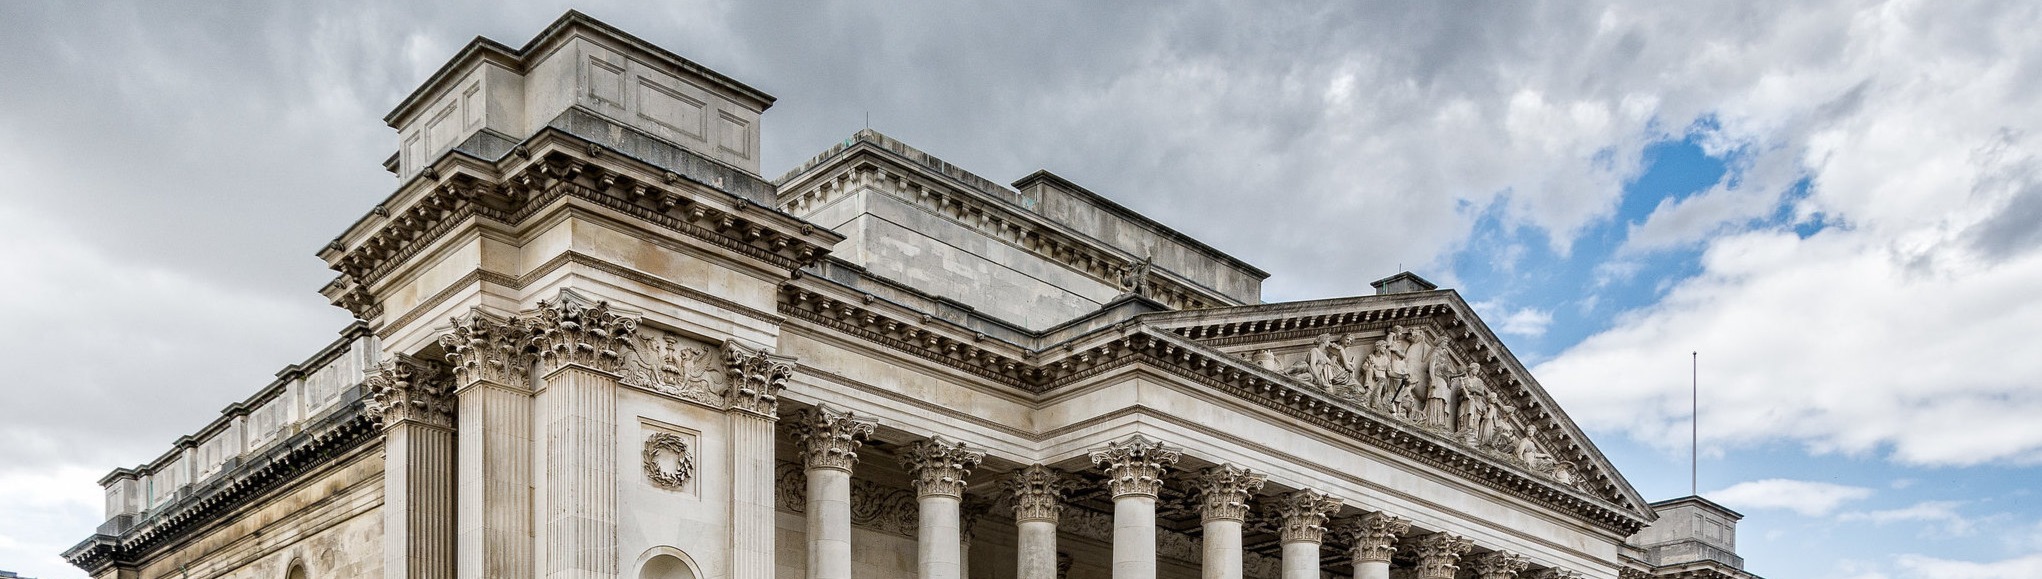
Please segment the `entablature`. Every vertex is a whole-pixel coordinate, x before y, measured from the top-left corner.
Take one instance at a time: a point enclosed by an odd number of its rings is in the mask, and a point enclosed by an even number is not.
[[[457,151],[449,153],[429,172],[382,204],[319,254],[341,275],[321,292],[364,320],[382,314],[374,289],[426,248],[473,219],[514,227],[564,197],[588,202],[637,219],[651,227],[704,242],[765,266],[789,272],[825,255],[842,236],[720,188],[718,183],[697,182],[673,171],[620,154],[613,149],[564,131],[548,129],[512,150],[505,158],[492,163]]]

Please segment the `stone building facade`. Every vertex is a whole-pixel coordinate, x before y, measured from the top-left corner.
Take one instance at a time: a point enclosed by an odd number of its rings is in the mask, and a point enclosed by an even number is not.
[[[1747,577],[1734,553],[1734,513],[1699,498],[1647,504],[1458,295],[1405,272],[1378,282],[1370,296],[1263,304],[1263,271],[1046,171],[1003,186],[867,130],[774,180],[759,175],[759,126],[774,97],[575,12],[518,48],[478,38],[386,116],[400,146],[386,165],[403,184],[319,253],[339,275],[322,293],[360,319],[335,341],[153,462],[105,477],[108,521],[66,556],[96,578],[883,578],[1514,578]]]

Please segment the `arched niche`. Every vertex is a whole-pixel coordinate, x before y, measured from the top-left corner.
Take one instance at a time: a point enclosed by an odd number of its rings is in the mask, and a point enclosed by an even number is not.
[[[663,546],[652,548],[639,557],[637,579],[697,579],[701,576],[695,563],[686,553],[676,548]]]

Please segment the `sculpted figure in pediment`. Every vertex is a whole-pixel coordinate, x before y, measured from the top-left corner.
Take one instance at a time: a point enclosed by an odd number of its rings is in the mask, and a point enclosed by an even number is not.
[[[1439,336],[1430,347],[1426,367],[1426,423],[1432,427],[1451,431],[1454,425],[1455,379],[1460,373],[1452,359],[1447,346],[1448,340]]]
[[[1393,359],[1389,349],[1388,339],[1377,342],[1357,370],[1359,387],[1357,394],[1366,405],[1377,408],[1383,408],[1389,406],[1395,393],[1390,378],[1390,372]]]
[[[1526,425],[1523,431],[1524,435],[1517,440],[1515,454],[1517,458],[1535,471],[1544,472],[1550,472],[1555,466],[1557,461],[1549,454],[1540,449],[1536,442],[1538,430],[1535,426]]]
[[[1495,395],[1487,386],[1482,376],[1482,370],[1479,365],[1471,365],[1458,379],[1460,386],[1461,400],[1456,427],[1456,432],[1460,433],[1470,444],[1479,445],[1489,437],[1493,430],[1492,411]]]

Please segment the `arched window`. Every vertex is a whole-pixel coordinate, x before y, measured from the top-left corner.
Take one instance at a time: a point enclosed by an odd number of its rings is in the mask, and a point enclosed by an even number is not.
[[[662,553],[653,556],[646,561],[639,575],[639,579],[696,579],[696,576],[687,563],[680,558],[670,554]]]
[[[308,575],[302,563],[298,563],[294,562],[290,567],[284,579],[308,579]]]

